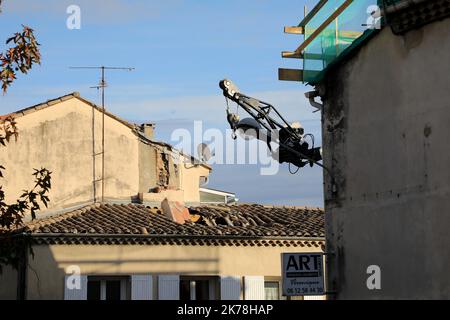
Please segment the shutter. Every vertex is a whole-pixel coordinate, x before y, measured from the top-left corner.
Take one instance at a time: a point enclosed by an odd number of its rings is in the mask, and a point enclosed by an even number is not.
[[[304,300],[326,300],[326,296],[304,296]]]
[[[217,286],[219,282],[217,279],[214,279],[209,281],[209,300],[217,300],[217,293],[216,295],[217,290]]]
[[[133,275],[131,278],[131,300],[152,300],[153,298],[153,280],[151,275]]]
[[[223,276],[220,280],[220,284],[221,300],[240,300],[241,292],[241,277],[239,276]]]
[[[159,276],[158,279],[158,296],[159,300],[179,300],[180,298],[180,286],[179,281],[180,283],[180,277],[177,275],[172,275],[168,276]]]
[[[262,276],[246,276],[244,277],[245,289],[245,300],[265,300],[265,296],[264,277]]]
[[[78,275],[80,282],[79,280],[80,287],[78,288],[72,288],[72,286],[78,284],[77,280],[73,278],[78,276],[76,275],[67,275],[65,276],[64,285],[64,300],[87,300],[87,283],[88,281],[87,276],[83,275]]]

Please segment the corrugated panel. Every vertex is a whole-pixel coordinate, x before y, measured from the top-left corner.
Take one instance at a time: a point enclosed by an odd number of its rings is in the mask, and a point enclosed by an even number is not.
[[[165,275],[163,276],[159,276],[158,279],[158,299],[161,300],[179,300],[180,298],[180,279],[179,275]]]
[[[77,280],[73,280],[76,275],[67,275],[65,276],[64,287],[64,300],[87,300],[87,283],[88,281],[87,276],[83,275],[78,276],[80,280],[79,284],[80,284],[79,288],[72,288],[72,286],[77,284]]]
[[[134,300],[153,300],[153,280],[151,275],[133,275],[131,279],[131,299]]]
[[[220,280],[221,301],[222,300],[240,300],[241,292],[241,277],[239,276],[222,276]]]
[[[245,289],[244,293],[245,295],[245,300],[265,300],[264,278],[263,276],[246,276],[244,277]]]

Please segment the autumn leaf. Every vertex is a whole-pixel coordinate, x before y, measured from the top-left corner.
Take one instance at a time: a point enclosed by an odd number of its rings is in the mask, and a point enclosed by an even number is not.
[[[23,25],[23,31],[7,39],[6,44],[13,43],[15,46],[8,49],[4,53],[0,53],[0,61],[2,68],[0,74],[0,78],[2,82],[2,88],[4,94],[7,90],[17,77],[16,72],[20,71],[23,74],[27,74],[32,68],[34,64],[40,64],[41,60],[41,57],[39,49],[40,44],[37,41],[34,35],[34,30],[27,26]]]

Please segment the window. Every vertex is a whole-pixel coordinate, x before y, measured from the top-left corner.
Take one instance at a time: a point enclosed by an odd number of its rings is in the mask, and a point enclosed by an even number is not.
[[[127,277],[88,277],[87,296],[87,300],[130,300],[130,279]]]
[[[214,300],[218,300],[220,286],[218,277],[181,277],[180,282],[180,300],[185,301],[191,301],[196,300],[203,301]]]
[[[281,278],[277,277],[265,277],[264,286],[265,296],[265,300],[288,300],[288,297],[284,296],[283,295],[282,289]]]
[[[280,300],[280,285],[278,281],[265,281],[264,287],[265,291],[265,300]]]
[[[88,280],[87,296],[87,300],[101,300],[101,281]]]

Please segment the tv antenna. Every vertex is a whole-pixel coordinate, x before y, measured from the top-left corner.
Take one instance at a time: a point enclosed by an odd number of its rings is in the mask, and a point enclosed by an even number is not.
[[[104,203],[105,187],[105,111],[105,88],[107,87],[107,83],[105,77],[105,70],[128,71],[133,71],[136,69],[133,67],[120,67],[98,66],[77,66],[75,67],[69,67],[69,69],[95,69],[101,71],[101,78],[100,83],[96,86],[91,87],[101,91],[102,122],[102,150],[99,154],[94,152],[93,158],[94,156],[93,173],[94,179],[93,183],[94,189],[94,202],[97,202],[96,189],[96,183],[101,181],[102,185],[101,202]],[[96,180],[95,167],[95,158],[100,155],[102,156],[102,176],[100,180]],[[95,134],[94,136],[94,149],[95,147]]]

